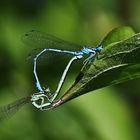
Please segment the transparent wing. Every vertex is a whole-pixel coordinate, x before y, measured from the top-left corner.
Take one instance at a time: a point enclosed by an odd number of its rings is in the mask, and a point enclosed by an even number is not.
[[[41,31],[32,30],[26,33],[26,34],[22,36],[22,40],[24,43],[34,47],[34,48],[38,48],[33,51],[37,53],[39,52],[44,48],[54,48],[58,49],[57,48],[61,49],[76,51],[81,49],[79,48],[83,48],[81,47],[83,46],[79,45],[66,41],[63,40],[53,36],[46,33],[40,32]]]
[[[63,40],[53,36],[46,33],[40,32],[41,31],[32,30],[28,32],[22,36],[22,41],[26,44],[30,46],[32,46],[36,49],[31,50],[31,51],[28,56],[27,59],[31,59],[35,57],[36,55],[37,54],[43,50],[45,48],[53,48],[66,50],[79,51],[82,47],[83,46],[79,45],[66,41]],[[67,56],[63,54],[59,53],[47,52],[40,56],[42,57],[39,58],[45,58],[47,60],[48,58],[52,60],[57,60],[57,62],[61,59],[65,57],[66,58]]]
[[[81,50],[79,49],[83,46],[79,45],[66,41],[63,40],[53,36],[46,33],[40,32],[41,31],[32,30],[26,33],[26,34],[22,36],[22,41],[26,44],[34,47],[36,49],[31,50],[31,52],[29,54],[27,59],[31,59],[35,57],[39,52],[43,50],[43,48],[53,48],[69,50],[75,51],[77,50]],[[60,58],[63,58],[61,56],[65,57],[64,56],[64,55],[59,53],[47,52],[48,53],[44,53],[41,57],[42,58],[49,59],[47,58],[52,59],[54,59],[58,61],[59,61]]]
[[[30,96],[26,97],[25,97],[18,100],[14,102],[4,106],[0,107],[0,121],[2,121],[10,117],[16,113],[21,107],[30,101]]]
[[[22,38],[23,42],[24,42],[30,45],[37,46],[39,48],[43,48],[41,47],[48,48],[65,48],[63,49],[68,48],[66,49],[75,48],[79,48],[82,46],[80,45],[79,45],[66,41],[63,40],[53,36],[54,35],[49,35],[49,34],[34,30],[32,30],[28,32],[24,35],[23,36]]]

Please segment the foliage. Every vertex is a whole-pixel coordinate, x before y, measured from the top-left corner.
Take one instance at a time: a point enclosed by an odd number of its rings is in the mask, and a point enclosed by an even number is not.
[[[124,53],[117,55],[117,46],[115,56],[114,55],[113,46],[129,39],[137,36],[130,27],[121,27],[115,31],[110,32],[101,42],[104,48],[101,54],[97,55],[98,59],[93,63],[85,67],[76,79],[74,86],[61,98],[65,99],[65,102],[78,96],[76,99],[52,110],[42,112],[33,107],[31,103],[25,106],[11,118],[5,120],[7,121],[0,122],[0,139],[3,140],[27,140],[31,139],[38,140],[56,140],[66,140],[64,139],[73,140],[128,140],[139,140],[140,136],[140,119],[139,110],[140,106],[139,102],[140,96],[140,92],[139,79],[132,80],[127,82],[123,81],[136,77],[133,74],[138,72],[139,67],[138,64],[139,60],[136,60],[139,56],[132,57],[131,52],[125,55],[123,63],[129,63],[129,67],[125,69],[126,66],[119,67],[116,62],[112,65],[117,65],[116,72],[121,74],[118,77],[114,75],[114,71],[108,70],[108,74],[112,73],[111,77],[118,80],[116,81],[107,77],[103,71],[101,72],[100,76],[94,77],[96,68],[95,69],[95,64],[99,66],[108,66],[112,67],[107,60],[112,61],[117,57],[122,59]],[[138,13],[140,13],[140,1],[135,0],[133,1],[128,0],[127,2],[124,0],[119,1],[115,0],[108,0],[104,1],[100,0],[73,0],[69,1],[65,0],[46,0],[48,1],[40,0],[33,1],[31,0],[14,0],[1,2],[0,9],[1,12],[0,17],[0,69],[0,106],[10,103],[22,97],[31,95],[36,92],[35,82],[33,76],[32,69],[33,71],[32,63],[26,60],[30,51],[34,49],[34,46],[30,47],[23,45],[20,37],[29,30],[33,29],[48,33],[65,40],[79,44],[93,46],[99,43],[100,39],[104,37],[108,31],[116,27],[124,25],[128,25],[134,28],[136,32],[140,32],[140,18]],[[38,68],[39,76],[43,79],[42,84],[45,85],[47,84],[54,89],[58,79],[63,69],[57,69],[64,64],[56,63],[51,65],[51,72],[48,72],[48,65],[44,58],[43,66],[41,62]],[[62,90],[62,94],[70,87],[77,74],[79,64],[75,63],[72,67]],[[118,84],[114,86],[105,87],[105,86],[115,84],[120,82],[125,82],[122,84]],[[76,94],[81,90],[81,94],[84,94],[90,91],[91,92],[83,96]],[[11,112],[14,111],[11,105],[9,108]],[[85,81],[84,78],[89,78],[89,81]],[[52,58],[48,61],[55,62]],[[104,61],[107,65],[102,65]],[[136,63],[131,65],[129,62]],[[126,72],[121,70],[122,67]],[[112,54],[109,50],[113,50]],[[88,73],[92,73],[91,77]],[[80,83],[83,79],[84,83]],[[108,83],[103,82],[108,80]],[[124,77],[127,79],[120,79]],[[89,87],[88,82],[91,83]],[[102,89],[95,90],[95,89],[100,88]],[[131,58],[130,60],[125,58]]]
[[[61,103],[67,102],[66,101],[81,95],[96,89],[102,88],[106,86],[112,85],[120,83],[140,77],[140,34],[135,34],[133,30],[129,27],[120,27],[122,28],[117,28],[108,33],[108,34],[103,40],[101,44],[102,44],[104,48],[102,52],[96,57],[99,57],[87,67],[86,65],[79,74],[75,82],[70,89],[66,92],[62,98],[59,99],[63,101],[57,101]],[[57,102],[54,104],[58,105]]]

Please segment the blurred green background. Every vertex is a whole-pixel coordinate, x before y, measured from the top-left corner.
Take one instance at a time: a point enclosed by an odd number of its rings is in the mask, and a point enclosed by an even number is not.
[[[60,38],[81,44],[95,45],[113,28],[124,25],[130,25],[136,32],[140,32],[140,19],[139,15],[140,11],[140,1],[136,0],[105,0],[107,1],[99,0],[31,0],[7,0],[3,1],[0,1],[0,106],[7,104],[21,97],[30,95],[36,91],[34,78],[32,72],[32,62],[27,60],[28,53],[34,48],[23,44],[20,37],[29,30],[34,29],[52,34]],[[0,140],[33,140],[50,140],[54,139],[59,140],[78,140],[76,139],[85,140],[140,140],[140,85],[139,87],[140,80],[138,79],[114,86],[108,87],[89,93],[67,103],[55,109],[56,110],[42,112],[36,109],[30,104],[29,104],[24,107],[15,115],[11,118],[5,121],[0,123]],[[50,70],[54,73],[52,74],[45,69],[44,71],[44,63],[39,65],[40,70],[39,72],[44,84],[48,81],[51,87],[55,88],[58,79],[59,65],[55,65],[55,68]],[[68,77],[62,92],[67,89],[71,85],[78,70],[77,64],[72,67],[72,71]],[[58,62],[54,64],[59,64]]]

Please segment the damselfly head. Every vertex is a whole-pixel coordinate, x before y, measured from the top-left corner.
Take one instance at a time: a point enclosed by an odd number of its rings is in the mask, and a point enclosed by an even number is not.
[[[96,48],[96,51],[99,52],[103,49],[103,47],[100,43]]]
[[[48,108],[46,107],[50,106],[51,103],[48,97],[48,96],[43,93],[41,95],[40,91],[39,93],[33,94],[31,97],[31,101],[33,105],[37,108],[41,110],[47,110]]]

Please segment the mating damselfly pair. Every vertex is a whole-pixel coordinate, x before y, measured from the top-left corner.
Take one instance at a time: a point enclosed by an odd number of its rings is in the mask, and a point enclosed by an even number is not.
[[[28,32],[22,37],[22,39],[25,43],[26,44],[41,48],[36,54],[33,58],[33,73],[35,78],[36,84],[37,92],[33,94],[27,98],[24,98],[24,100],[19,100],[13,103],[9,104],[9,106],[5,106],[4,108],[1,108],[0,113],[2,109],[3,113],[4,111],[8,112],[11,108],[14,109],[18,108],[21,105],[19,104],[23,104],[27,102],[27,100],[32,102],[33,105],[37,108],[41,110],[46,110],[50,108],[50,106],[56,99],[59,94],[64,82],[70,67],[71,67],[72,63],[77,60],[81,60],[85,55],[86,59],[83,60],[84,65],[89,64],[87,63],[93,62],[97,54],[101,52],[102,48],[102,45],[100,44],[95,47],[85,46],[79,45],[65,41],[61,39],[55,37],[51,35],[34,30],[32,30]],[[46,88],[42,87],[42,86],[37,73],[37,65],[38,60],[42,55],[46,53],[47,55],[47,52],[54,52],[60,54],[70,55],[72,56],[69,61],[65,68],[59,81],[56,89],[53,93],[51,92],[49,87]],[[78,50],[70,49],[71,48],[79,48]],[[58,49],[56,49],[59,47],[64,49]],[[67,48],[69,49],[65,49],[63,48]]]

